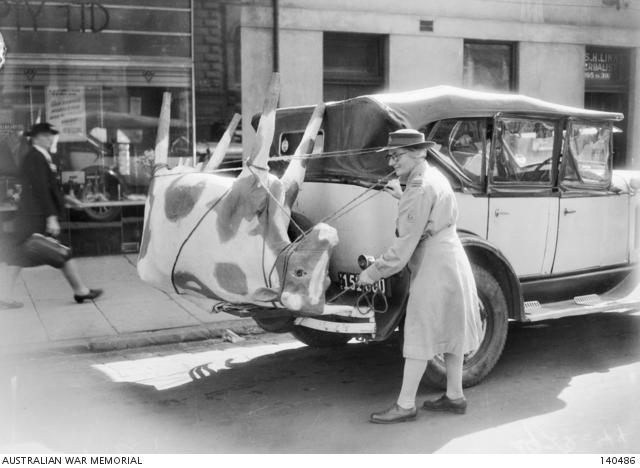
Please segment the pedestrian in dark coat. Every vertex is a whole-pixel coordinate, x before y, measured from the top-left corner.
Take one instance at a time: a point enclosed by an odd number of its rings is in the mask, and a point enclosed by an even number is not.
[[[20,268],[34,265],[23,253],[24,243],[34,234],[38,233],[55,238],[60,234],[60,225],[59,221],[64,209],[64,197],[57,183],[57,168],[52,159],[49,151],[58,132],[47,122],[35,124],[27,134],[31,139],[31,147],[20,164],[20,174],[22,189],[16,217],[15,246],[9,257],[5,259],[13,268],[10,267],[8,286],[12,291]],[[88,288],[79,276],[76,263],[73,259],[69,259],[62,265],[61,270],[73,290],[74,298],[78,303],[96,298],[102,294],[102,290]],[[6,297],[0,297],[0,308],[18,308],[23,304]]]

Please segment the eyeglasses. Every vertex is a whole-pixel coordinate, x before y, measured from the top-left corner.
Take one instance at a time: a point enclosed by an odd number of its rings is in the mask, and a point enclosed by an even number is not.
[[[408,154],[409,153],[405,151],[398,151],[400,152],[388,153],[386,156],[387,160],[394,163],[398,161],[403,155]]]

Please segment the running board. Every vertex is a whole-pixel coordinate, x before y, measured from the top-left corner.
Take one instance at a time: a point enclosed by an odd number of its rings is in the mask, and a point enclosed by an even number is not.
[[[374,313],[373,309],[359,308],[353,306],[338,304],[339,305],[329,304],[325,304],[323,311],[321,315],[323,316],[330,315],[353,318],[370,319],[374,318]]]
[[[593,294],[575,297],[571,300],[541,304],[537,301],[528,301],[524,302],[525,321],[532,322],[574,316],[607,312],[625,312],[640,309],[640,287],[636,275],[632,274],[618,286],[601,295]]]
[[[344,322],[335,322],[307,317],[302,318],[297,318],[294,324],[322,331],[337,333],[352,334],[370,334],[374,335],[376,331],[376,326],[375,321],[350,323]]]

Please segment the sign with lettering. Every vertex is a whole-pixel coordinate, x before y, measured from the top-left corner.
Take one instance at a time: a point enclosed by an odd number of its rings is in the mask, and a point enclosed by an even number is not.
[[[51,86],[46,88],[46,121],[52,124],[60,132],[59,137],[59,142],[82,141],[86,140],[86,113],[84,87],[79,86],[73,87],[57,87]]]
[[[587,48],[585,56],[585,66],[584,70],[585,76],[585,80],[591,84],[600,85],[620,85],[624,83],[628,80],[627,72],[629,59],[627,54],[620,50],[597,48]]]
[[[187,58],[191,56],[191,0],[120,0],[109,2],[90,1],[0,0],[0,27],[10,53],[108,55],[180,57]]]

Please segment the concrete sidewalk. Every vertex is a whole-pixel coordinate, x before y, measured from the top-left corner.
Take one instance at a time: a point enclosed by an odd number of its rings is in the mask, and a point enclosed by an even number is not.
[[[0,310],[0,354],[66,348],[99,351],[183,341],[221,337],[228,329],[238,334],[259,333],[260,329],[251,318],[240,318],[224,313],[213,313],[202,309],[180,296],[160,291],[139,280],[135,266],[137,255],[111,256],[77,258],[80,272],[88,286],[103,289],[105,293],[94,302],[88,301],[78,305],[74,300],[72,292],[61,272],[46,266],[22,270],[16,289],[15,299],[24,303],[24,307],[19,309]]]

